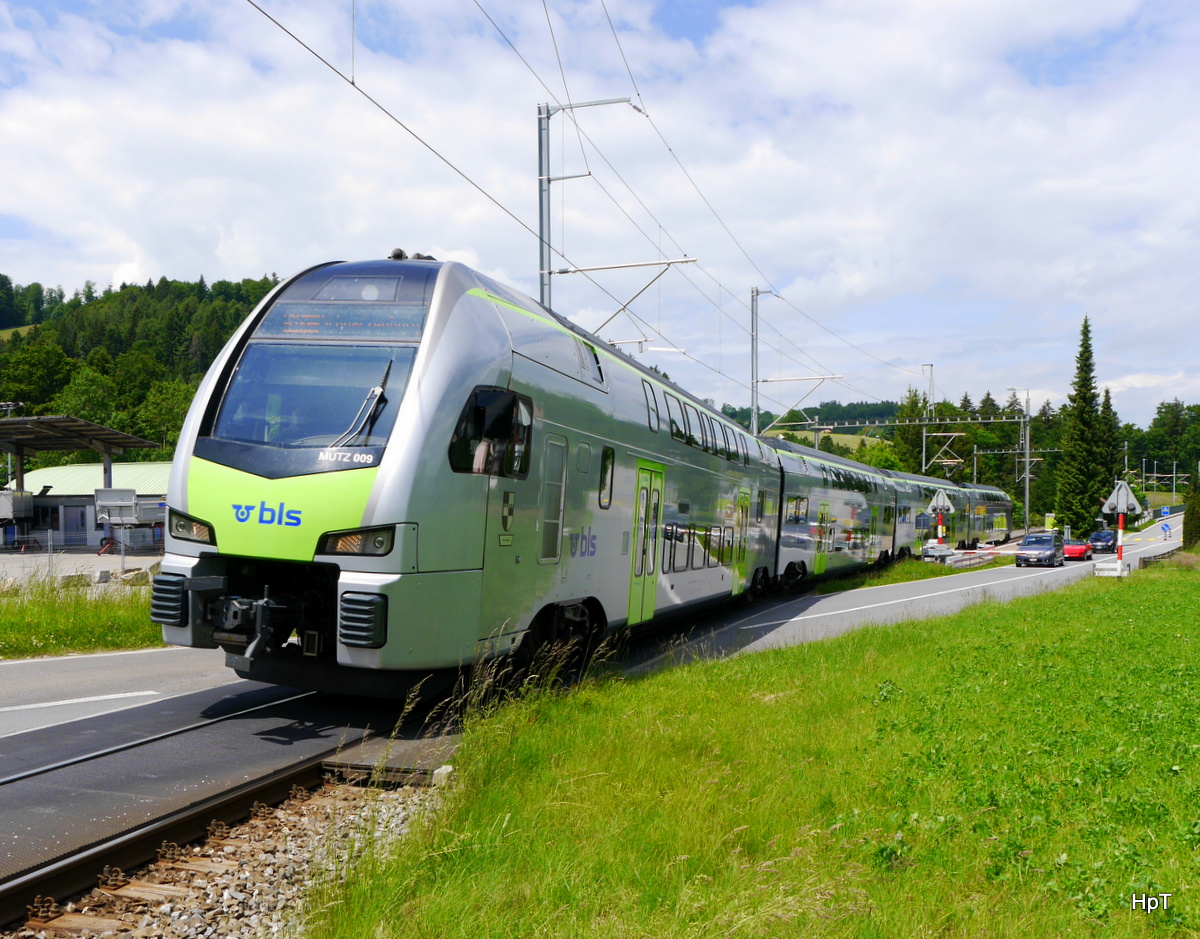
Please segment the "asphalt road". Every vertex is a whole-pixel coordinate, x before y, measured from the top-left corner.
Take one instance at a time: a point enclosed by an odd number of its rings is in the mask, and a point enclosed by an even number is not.
[[[179,695],[225,685],[239,680],[224,664],[224,656],[219,651],[172,647],[165,649],[0,661],[0,737],[163,701]]]
[[[1005,600],[1059,587],[1091,575],[1093,562],[1069,562],[1062,568],[1005,568],[966,572],[934,580],[764,602],[751,607],[729,607],[698,619],[690,640],[667,639],[668,653],[651,653],[634,671],[652,669],[667,661],[693,654],[733,654],[828,638],[868,624],[883,624],[950,613],[986,599]],[[238,682],[219,651],[173,647],[165,649],[7,661],[0,661],[0,737],[163,701],[172,697]],[[1124,555],[1136,565],[1139,555],[1158,553],[1178,545],[1182,518],[1171,517],[1171,541],[1164,541],[1159,527],[1126,538]],[[89,555],[68,555],[55,559],[55,572],[67,573],[119,568],[120,560]],[[0,558],[0,575],[16,576],[18,568],[36,567],[37,561],[25,556]],[[147,566],[154,558],[128,558],[128,566]],[[1001,548],[1002,553],[1015,551],[1015,543]]]

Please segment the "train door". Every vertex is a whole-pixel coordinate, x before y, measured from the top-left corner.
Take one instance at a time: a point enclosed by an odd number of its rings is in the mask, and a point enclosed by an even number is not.
[[[817,535],[813,568],[813,574],[825,574],[827,565],[829,546],[832,535],[832,529],[830,507],[830,502],[822,501],[818,505],[817,526]]]
[[[637,484],[634,503],[632,559],[627,625],[633,625],[651,619],[654,614],[657,589],[659,546],[663,506],[662,500],[664,465],[638,459]]]
[[[732,595],[738,595],[744,591],[746,583],[747,548],[751,494],[749,489],[739,488],[738,495],[734,550],[732,569]]]

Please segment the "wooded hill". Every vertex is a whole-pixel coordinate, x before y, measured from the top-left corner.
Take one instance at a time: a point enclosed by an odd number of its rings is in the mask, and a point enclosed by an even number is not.
[[[160,280],[98,291],[91,282],[68,299],[60,287],[18,286],[0,273],[0,330],[11,330],[0,342],[0,402],[20,402],[16,416],[63,414],[83,418],[161,443],[159,449],[129,451],[122,460],[170,460],[195,387],[221,347],[249,312],[278,281],[276,276],[213,283]],[[930,411],[945,422],[926,427],[924,473],[997,485],[1021,499],[1024,467],[1019,422],[950,424],[951,417],[1019,417],[1025,404],[1014,392],[1001,404],[987,391],[976,403],[965,393],[957,404],[940,400],[930,410],[925,395],[912,388],[901,402],[824,402],[808,410],[824,422],[923,417]],[[1200,464],[1200,407],[1176,400],[1162,403],[1149,429],[1119,423],[1106,394],[1102,408],[1097,401],[1088,405],[1095,423],[1085,436],[1096,439],[1082,462],[1091,466],[1101,489],[1114,477],[1127,475],[1136,486],[1145,478],[1147,490],[1171,490],[1174,480],[1181,503],[1185,473],[1194,477]],[[1031,514],[1055,510],[1063,435],[1072,405],[1057,410],[1046,400],[1031,417]],[[850,450],[822,434],[821,447],[877,466],[922,472],[922,429],[912,425],[871,431],[879,441]],[[99,459],[95,453],[39,454],[28,461],[29,467]],[[749,408],[724,404],[722,412],[749,428]],[[1075,381],[1080,388],[1095,384],[1089,366]],[[808,420],[805,414],[789,413],[782,423],[795,424]],[[766,428],[776,416],[763,411],[759,427]],[[940,461],[934,459],[945,443],[949,447]]]
[[[15,287],[7,276],[0,274],[0,326],[33,325],[26,333],[14,332],[0,343],[0,401],[21,403],[14,416],[65,415],[81,418],[161,443],[158,449],[128,451],[122,460],[170,460],[186,412],[200,378],[231,333],[278,280],[274,276],[213,284],[160,280],[96,292],[92,284],[65,300],[61,288],[46,290],[39,284]],[[96,454],[86,451],[78,453],[46,453],[29,458],[27,468],[99,459]]]

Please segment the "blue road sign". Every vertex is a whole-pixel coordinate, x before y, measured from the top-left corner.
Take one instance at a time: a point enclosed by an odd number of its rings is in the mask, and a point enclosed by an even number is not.
[[[1169,516],[1170,512],[1170,508],[1164,505],[1161,510],[1161,517],[1165,517]]]

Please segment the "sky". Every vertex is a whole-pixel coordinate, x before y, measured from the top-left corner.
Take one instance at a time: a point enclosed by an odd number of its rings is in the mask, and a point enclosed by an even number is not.
[[[367,0],[0,0],[0,271],[19,283],[78,289],[168,279],[284,277],[324,260],[384,257],[395,247],[464,263],[538,297],[538,105],[628,98],[630,102],[560,110],[549,119],[553,269],[624,267],[551,276],[553,308],[717,404],[749,405],[751,292],[758,289],[760,405],[778,412],[796,402],[900,400],[911,387],[940,399],[1029,397],[1032,409],[1066,403],[1085,316],[1091,328],[1097,378],[1123,421],[1148,426],[1160,401],[1200,402],[1200,328],[1200,5],[1191,0],[816,0],[653,2],[649,0],[440,0],[439,4]]]

